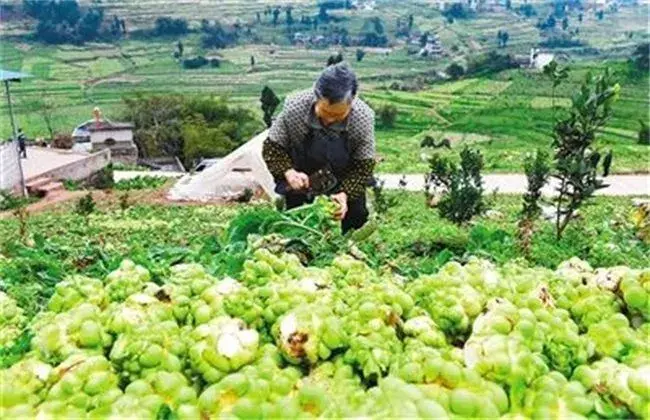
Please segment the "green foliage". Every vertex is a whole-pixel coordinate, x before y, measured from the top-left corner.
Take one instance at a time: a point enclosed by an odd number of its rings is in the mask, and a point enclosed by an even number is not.
[[[640,128],[638,134],[638,143],[644,145],[650,145],[650,128],[647,122],[641,120],[639,121],[640,125]]]
[[[81,216],[87,217],[91,214],[96,210],[96,204],[91,193],[90,192],[85,195],[77,200],[75,207],[75,213]]]
[[[189,29],[187,20],[182,18],[173,18],[169,16],[161,16],[156,19],[154,25],[153,34],[156,36],[174,36],[183,35],[189,32]]]
[[[267,86],[265,86],[262,91],[260,100],[262,109],[264,116],[263,118],[266,126],[270,128],[272,124],[272,118],[278,105],[280,104],[280,100],[272,89]]]
[[[384,104],[380,106],[378,113],[379,120],[383,127],[391,128],[395,125],[396,117],[397,119],[398,110],[396,106],[391,104]]]
[[[356,58],[357,62],[361,62],[365,56],[366,53],[365,52],[363,49],[357,49],[356,52]]]
[[[528,155],[525,161],[524,168],[528,183],[527,190],[523,197],[522,218],[533,219],[539,217],[541,210],[539,203],[541,196],[541,190],[548,181],[550,172],[549,154],[545,150],[541,149],[534,154]]]
[[[442,186],[445,190],[438,205],[441,216],[455,223],[459,224],[469,221],[475,216],[483,212],[485,208],[485,204],[483,200],[483,186],[481,172],[483,168],[483,158],[480,152],[466,147],[460,152],[460,165],[448,158],[442,157],[438,154],[434,154],[429,161],[430,172],[427,176],[427,184],[437,188]]]
[[[553,146],[555,150],[553,175],[559,179],[560,184],[558,188],[556,224],[557,238],[561,237],[568,224],[573,218],[575,211],[580,208],[585,201],[592,197],[596,190],[606,186],[598,176],[601,154],[592,148],[598,130],[606,125],[612,114],[612,107],[618,98],[620,86],[614,82],[608,70],[602,74],[595,78],[589,73],[583,83],[580,90],[573,98],[573,105],[568,117],[557,122],[554,129]],[[608,175],[612,158],[611,151],[603,160],[603,177]]]
[[[637,69],[642,72],[647,73],[650,69],[650,43],[645,43],[637,46],[635,50],[632,55],[632,59]]]
[[[137,176],[134,178],[119,181],[115,184],[114,189],[122,191],[135,190],[152,189],[156,189],[162,186],[167,182],[168,178],[164,177],[148,176]]]
[[[343,62],[344,60],[343,54],[340,52],[335,55],[331,55],[328,59],[326,63],[327,68],[328,67]]]
[[[527,179],[527,190],[523,197],[523,202],[520,219],[518,225],[518,238],[522,250],[525,255],[529,255],[531,249],[535,223],[541,212],[540,202],[542,197],[542,189],[548,181],[550,172],[549,154],[545,151],[540,149],[533,155],[528,155],[524,164],[524,169]]]
[[[201,23],[201,27],[202,35],[200,41],[202,47],[208,49],[222,49],[237,43],[239,36],[237,31],[224,28],[222,24],[218,22],[214,22],[214,24],[210,24],[205,18]]]
[[[204,57],[200,55],[195,57],[183,59],[182,64],[183,68],[188,69],[197,69],[209,65],[212,67],[219,67],[220,63],[219,59],[215,58],[209,59],[209,60]]]
[[[16,210],[24,207],[30,203],[34,201],[33,199],[16,195],[8,191],[0,190],[0,211]]]
[[[250,137],[260,126],[250,110],[229,106],[226,99],[211,96],[186,98],[172,95],[160,96],[149,96],[140,95],[124,100],[129,109],[129,113],[136,126],[134,138],[141,154],[145,156],[179,156],[189,167],[195,159],[224,156]]]
[[[459,79],[465,74],[465,70],[460,64],[456,63],[452,63],[447,67],[445,71],[450,78],[451,80],[455,80]]]
[[[91,175],[89,179],[85,181],[85,184],[93,188],[105,190],[110,189],[114,186],[114,171],[111,163],[97,172]]]
[[[442,14],[448,19],[452,21],[456,19],[467,19],[473,16],[473,12],[469,10],[461,3],[454,3],[446,7]]]
[[[466,70],[466,75],[487,75],[509,69],[516,68],[519,66],[511,54],[500,54],[495,51],[490,51],[489,53],[477,56],[470,59]]]
[[[396,196],[388,195],[384,189],[384,181],[382,180],[377,182],[372,186],[373,208],[380,216],[386,214],[391,208],[396,206],[398,202],[398,198]]]
[[[368,47],[381,47],[386,46],[388,42],[388,38],[386,34],[385,25],[383,21],[379,16],[365,19],[363,26],[359,34],[361,38],[360,45]]]

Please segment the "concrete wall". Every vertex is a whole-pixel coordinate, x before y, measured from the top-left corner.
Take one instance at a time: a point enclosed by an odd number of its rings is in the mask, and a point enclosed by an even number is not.
[[[106,149],[93,154],[82,160],[70,163],[39,175],[38,178],[45,177],[50,177],[57,180],[82,180],[97,172],[106,166],[111,162],[111,154],[109,149]]]
[[[20,187],[20,172],[18,151],[16,142],[10,142],[6,143],[0,144],[0,190],[13,190]]]
[[[119,130],[107,130],[97,131],[91,132],[90,137],[92,143],[103,143],[109,138],[111,138],[117,142],[129,142],[129,143],[133,141],[133,131],[129,129],[121,129]]]

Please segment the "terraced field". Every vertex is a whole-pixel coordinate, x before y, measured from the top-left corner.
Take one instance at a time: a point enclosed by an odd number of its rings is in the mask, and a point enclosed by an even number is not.
[[[431,85],[417,93],[389,90],[394,81],[406,82],[430,77],[453,61],[464,64],[477,54],[496,48],[496,33],[500,28],[509,31],[510,39],[504,53],[527,54],[540,40],[536,17],[528,19],[507,11],[481,12],[476,18],[448,24],[431,1],[407,1],[397,7],[389,1],[377,1],[375,10],[336,11],[351,34],[358,33],[366,17],[382,16],[388,34],[394,34],[397,20],[414,13],[416,30],[435,32],[449,53],[447,57],[432,59],[417,58],[408,54],[404,40],[395,40],[391,50],[368,50],[363,62],[355,62],[355,47],[341,49],[346,58],[352,62],[360,78],[364,97],[375,104],[392,103],[399,108],[397,126],[390,129],[378,128],[378,149],[385,159],[381,170],[415,172],[424,170],[419,142],[426,133],[449,137],[456,146],[480,137],[490,171],[519,171],[524,151],[548,144],[553,115],[549,84],[537,75],[522,71],[507,72],[494,77]],[[295,90],[309,87],[329,56],[340,49],[308,49],[289,45],[281,14],[281,28],[273,28],[263,16],[263,24],[254,26],[263,43],[213,51],[202,51],[199,47],[199,34],[191,34],[183,38],[186,56],[201,54],[221,57],[222,66],[186,71],[171,57],[177,39],[128,39],[114,44],[90,43],[83,46],[46,46],[15,38],[0,39],[0,54],[3,68],[30,73],[33,77],[13,86],[15,107],[19,123],[31,138],[46,134],[42,119],[35,111],[35,99],[46,98],[56,105],[54,123],[56,130],[67,132],[90,117],[93,106],[100,106],[105,116],[118,120],[122,113],[122,97],[141,93],[163,93],[227,95],[232,103],[259,109],[258,95],[264,85],[270,86],[282,97]],[[589,69],[609,62],[621,70],[621,59],[628,56],[633,46],[648,37],[645,28],[647,7],[621,9],[601,22],[596,19],[592,10],[586,12],[582,24],[572,15],[570,23],[579,27],[582,40],[599,49],[597,57],[583,49],[566,49],[573,70],[571,82],[561,89],[556,104],[566,108],[570,103],[570,94]],[[202,18],[253,24],[256,11],[263,11],[268,2],[260,0],[230,0],[217,2],[193,0],[172,1],[160,0],[127,1],[108,0],[103,2],[107,15],[117,14],[126,18],[129,29],[146,28],[159,16],[185,17],[195,27]],[[647,119],[648,96],[647,80],[626,80],[614,119],[600,141],[614,149],[616,157],[615,171],[648,171],[644,149],[635,142],[639,119]],[[313,2],[305,0],[280,0],[272,4],[294,5],[294,16],[317,12]],[[10,133],[6,104],[0,104],[0,136],[7,137]],[[16,32],[24,31],[25,25],[14,24]],[[250,67],[250,56],[255,56],[256,66]],[[12,25],[3,23],[3,31]]]

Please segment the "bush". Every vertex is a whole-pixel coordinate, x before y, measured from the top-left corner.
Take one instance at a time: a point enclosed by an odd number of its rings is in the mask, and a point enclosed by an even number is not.
[[[207,65],[209,62],[205,57],[201,56],[185,59],[182,62],[183,67],[187,69],[195,69],[200,68]]]
[[[494,73],[513,68],[518,68],[519,64],[515,60],[513,56],[509,54],[500,54],[495,51],[492,51],[487,54],[478,57],[471,60],[468,65],[466,72],[469,75],[484,75]]]
[[[646,122],[642,120],[639,121],[641,126],[638,133],[638,143],[642,145],[650,145],[650,128]]]
[[[434,154],[429,161],[430,172],[427,176],[427,191],[430,186],[444,188],[444,192],[438,204],[438,208],[441,216],[457,224],[461,224],[470,220],[475,216],[483,212],[485,208],[483,197],[483,185],[481,171],[484,166],[483,155],[477,150],[472,150],[466,147],[460,152],[460,166],[449,158]]]
[[[385,32],[385,25],[382,19],[378,17],[375,17],[366,19],[360,33],[361,40],[359,45],[371,47],[385,47],[388,43],[388,39]]]
[[[452,5],[446,8],[442,13],[447,19],[450,23],[457,19],[466,19],[472,17],[472,12],[466,9],[462,3],[453,3]]]
[[[386,104],[381,106],[379,110],[379,118],[381,123],[383,127],[390,128],[394,127],[398,112],[398,110],[395,105],[390,104]]]
[[[449,77],[453,80],[456,80],[462,77],[465,73],[465,69],[460,65],[456,63],[452,63],[446,68],[446,72]]]
[[[52,142],[52,147],[59,149],[71,149],[74,145],[74,141],[73,137],[69,134],[57,133]]]
[[[225,28],[217,21],[213,26],[206,21],[203,21],[201,27],[203,34],[200,42],[202,47],[208,49],[222,49],[236,44],[238,40],[238,33],[233,30],[228,30]]]
[[[168,156],[177,156],[186,163],[191,164],[193,159],[200,157],[217,157],[225,155],[251,137],[260,128],[260,122],[250,110],[228,106],[227,99],[210,96],[183,97],[176,95],[155,95],[151,96],[139,95],[133,98],[125,98],[130,118],[135,123],[134,139],[143,157]]]
[[[91,176],[84,184],[92,188],[105,190],[110,189],[114,186],[114,173],[113,168],[111,163]]]
[[[189,32],[189,28],[188,23],[186,19],[178,18],[174,18],[167,16],[163,16],[157,18],[155,22],[154,27],[153,33],[157,36],[175,36],[187,34]]]

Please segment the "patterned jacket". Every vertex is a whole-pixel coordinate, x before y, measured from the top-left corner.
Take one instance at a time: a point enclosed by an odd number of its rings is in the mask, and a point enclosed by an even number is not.
[[[276,180],[284,180],[284,173],[294,166],[289,151],[293,145],[303,141],[309,132],[310,126],[314,129],[327,129],[314,122],[316,118],[314,114],[314,108],[316,97],[312,90],[307,90],[288,97],[285,102],[284,108],[270,129],[269,138],[265,141],[263,149],[263,157],[271,173]],[[352,105],[352,109],[346,121],[332,128],[336,130],[346,130],[351,156],[351,162],[341,181],[342,190],[352,199],[362,196],[365,192],[365,188],[373,173],[375,153],[374,123],[375,117],[371,108],[359,98],[354,98]]]

